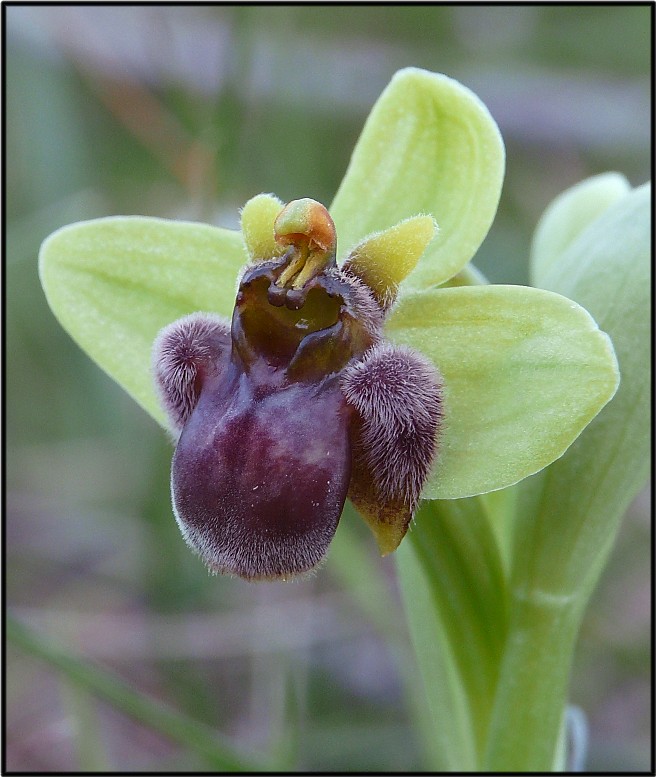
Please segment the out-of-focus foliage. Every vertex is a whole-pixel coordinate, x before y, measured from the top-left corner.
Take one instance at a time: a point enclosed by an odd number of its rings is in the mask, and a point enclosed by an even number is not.
[[[87,218],[128,213],[198,220],[236,228],[239,206],[259,191],[274,191],[283,199],[307,196],[330,202],[368,110],[396,70],[409,64],[449,74],[476,91],[497,121],[507,146],[507,174],[498,218],[477,256],[477,265],[496,283],[526,283],[531,234],[541,211],[559,192],[594,173],[618,169],[636,187],[649,177],[650,7],[91,7],[4,7],[7,36],[7,541],[7,601],[16,616],[79,655],[99,661],[143,691],[227,735],[245,751],[263,752],[277,768],[401,770],[423,768],[423,710],[417,708],[403,619],[398,607],[391,559],[379,560],[368,536],[347,513],[324,570],[305,583],[256,586],[208,575],[179,537],[168,499],[169,446],[154,422],[82,354],[53,319],[38,284],[36,257],[41,240],[60,225]],[[634,503],[583,627],[571,696],[590,716],[591,742],[588,770],[646,770],[649,750],[648,501],[645,494]],[[202,757],[130,721],[16,650],[8,651],[7,766],[13,769],[203,769]]]

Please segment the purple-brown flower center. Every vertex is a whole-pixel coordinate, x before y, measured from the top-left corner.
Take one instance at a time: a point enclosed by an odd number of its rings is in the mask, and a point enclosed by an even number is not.
[[[338,384],[339,371],[374,344],[376,336],[358,316],[358,298],[331,260],[295,289],[294,280],[307,264],[297,261],[296,274],[288,270],[299,254],[292,249],[277,259],[256,264],[247,269],[239,286],[231,326],[231,351],[202,384],[198,403],[182,431],[172,464],[172,488],[176,515],[184,534],[215,570],[252,578],[289,577],[311,570],[324,557],[337,525],[349,487],[351,471],[351,448],[349,430],[352,413]]]

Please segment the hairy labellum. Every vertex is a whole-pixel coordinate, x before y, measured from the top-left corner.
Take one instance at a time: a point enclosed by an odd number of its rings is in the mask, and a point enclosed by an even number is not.
[[[433,459],[441,412],[440,380],[433,366],[412,350],[393,346],[382,338],[385,306],[353,270],[338,270],[334,258],[334,228],[326,210],[312,200],[299,200],[284,208],[273,225],[276,242],[286,250],[252,263],[242,272],[231,325],[214,315],[196,313],[172,323],[159,334],[154,347],[154,371],[160,396],[178,440],[173,460],[171,485],[174,511],[185,539],[212,570],[250,579],[287,579],[310,571],[324,558],[348,494],[372,529],[384,554],[394,549],[405,534]]]

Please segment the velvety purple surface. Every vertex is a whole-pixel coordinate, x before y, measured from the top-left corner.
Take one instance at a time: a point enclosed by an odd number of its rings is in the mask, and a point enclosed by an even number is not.
[[[299,574],[315,566],[324,555],[336,528],[349,485],[351,456],[348,430],[349,412],[335,379],[328,379],[319,386],[307,383],[292,383],[283,387],[268,387],[260,371],[243,372],[232,363],[228,373],[204,387],[198,405],[182,433],[173,459],[172,482],[175,509],[185,536],[211,567],[251,578]]]

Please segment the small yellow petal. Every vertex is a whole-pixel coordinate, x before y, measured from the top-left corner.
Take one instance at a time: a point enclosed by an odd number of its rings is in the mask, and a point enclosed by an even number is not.
[[[284,253],[285,247],[276,242],[274,234],[274,223],[285,204],[272,194],[259,194],[248,201],[244,206],[241,212],[241,228],[246,247],[252,260],[264,260],[279,256]]]
[[[407,219],[388,229],[370,236],[366,238],[352,250],[345,263],[344,267],[364,281],[384,309],[389,308],[394,302],[399,285],[415,267],[430,242],[436,236],[438,228],[433,218],[425,215],[419,215]]]

